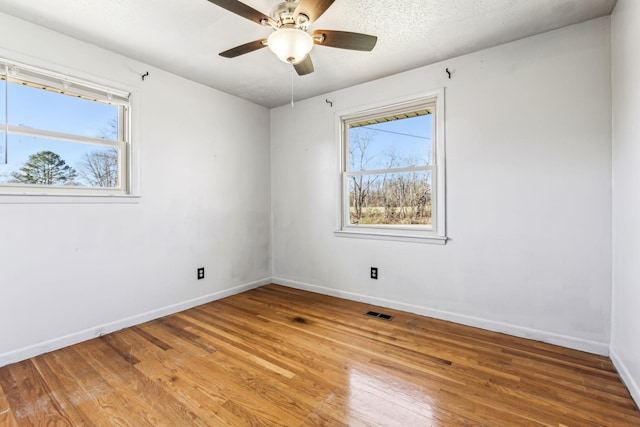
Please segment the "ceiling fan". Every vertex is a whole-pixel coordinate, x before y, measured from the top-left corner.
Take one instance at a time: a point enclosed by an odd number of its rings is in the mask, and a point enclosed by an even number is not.
[[[363,51],[372,51],[377,41],[377,37],[365,34],[350,32],[330,30],[316,30],[309,34],[308,29],[336,0],[287,0],[275,5],[268,16],[237,0],[207,0],[210,2],[238,15],[264,26],[271,27],[273,31],[268,38],[259,39],[224,51],[220,55],[227,58],[232,58],[267,47],[282,61],[292,64],[298,75],[305,75],[313,72],[314,68],[310,53],[314,45],[318,45],[344,49]]]

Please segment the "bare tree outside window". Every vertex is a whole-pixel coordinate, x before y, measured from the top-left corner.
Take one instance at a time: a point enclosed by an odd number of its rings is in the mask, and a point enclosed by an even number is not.
[[[79,176],[90,185],[94,187],[106,187],[113,188],[119,186],[119,172],[118,167],[119,163],[118,152],[117,148],[108,148],[110,149],[96,150],[89,152],[85,152],[77,166]],[[102,132],[102,138],[109,140],[116,140],[118,135],[118,121],[114,118]]]
[[[351,176],[351,188],[353,189],[350,194],[352,211],[354,211],[352,215],[352,223],[358,223],[363,216],[363,209],[368,198],[371,187],[376,179],[370,175],[359,175],[355,176]],[[371,139],[371,135],[365,133],[359,132],[353,134],[349,146],[349,163],[351,170],[366,170],[373,159],[367,152]],[[357,222],[353,222],[354,218]]]
[[[78,172],[79,176],[92,186],[97,187],[116,187],[119,185],[118,176],[118,151],[114,148],[110,148],[105,150],[89,152],[85,153],[78,164]]]

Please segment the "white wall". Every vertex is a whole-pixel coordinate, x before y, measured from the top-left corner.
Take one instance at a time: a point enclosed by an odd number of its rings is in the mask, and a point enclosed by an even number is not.
[[[268,282],[270,275],[270,219],[269,110],[32,24],[0,14],[0,56],[133,90],[137,102],[134,106],[134,144],[139,144],[140,198],[136,203],[84,204],[27,204],[7,203],[11,198],[0,196],[0,366],[51,349]],[[206,267],[206,279],[196,281],[196,268]],[[149,76],[143,83],[139,75],[148,70]]]
[[[611,357],[638,404],[640,404],[640,195],[640,52],[637,45],[640,38],[640,2],[633,0],[618,0],[612,19],[613,145],[613,292]]]
[[[608,353],[611,297],[611,158],[610,19],[602,18],[297,103],[272,110],[271,118],[273,274],[275,282],[443,318],[604,354]],[[446,86],[448,244],[444,246],[335,237],[334,233],[338,208],[338,147],[335,136],[335,112],[398,98]],[[380,280],[375,281],[368,278],[370,265],[379,267]],[[451,80],[446,79],[445,67],[455,71]],[[333,109],[324,100],[333,100]]]

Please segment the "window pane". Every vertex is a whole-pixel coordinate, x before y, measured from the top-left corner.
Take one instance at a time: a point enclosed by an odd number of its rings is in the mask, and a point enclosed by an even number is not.
[[[349,224],[354,225],[411,225],[431,227],[432,186],[431,171],[421,171],[417,172],[392,173],[384,174],[367,174],[348,177],[349,183]]]
[[[13,125],[78,135],[82,136],[118,140],[118,107],[98,102],[70,96],[46,90],[15,83],[10,81],[8,86],[9,106],[9,124]]]
[[[59,186],[94,187],[106,187],[113,188],[119,186],[118,169],[118,150],[113,147],[107,147],[12,134],[10,134],[8,140],[8,147],[7,164],[0,167],[0,183],[29,184]]]
[[[372,170],[416,166],[433,165],[432,135],[433,115],[427,114],[419,116],[392,120],[379,123],[350,125],[348,139],[349,158],[348,171]]]

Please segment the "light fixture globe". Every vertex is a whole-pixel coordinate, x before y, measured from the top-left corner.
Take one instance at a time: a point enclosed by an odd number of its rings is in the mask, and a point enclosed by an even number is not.
[[[301,62],[313,48],[313,37],[304,31],[296,28],[282,28],[271,33],[267,40],[268,47],[281,61],[293,64],[297,64]]]

